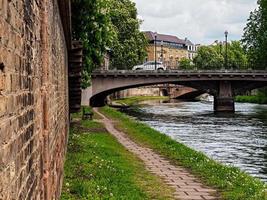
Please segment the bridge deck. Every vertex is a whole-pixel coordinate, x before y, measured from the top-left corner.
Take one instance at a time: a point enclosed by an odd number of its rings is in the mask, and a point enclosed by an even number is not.
[[[258,71],[252,70],[204,70],[195,70],[187,71],[177,70],[155,71],[143,71],[123,70],[111,70],[107,71],[95,71],[91,74],[93,79],[99,77],[144,77],[142,76],[149,77],[178,77],[176,78],[182,77],[188,79],[192,78],[197,79],[197,78],[214,79],[222,79],[229,78],[233,80],[237,77],[237,80],[256,80],[267,81],[267,71],[265,70],[256,70]]]

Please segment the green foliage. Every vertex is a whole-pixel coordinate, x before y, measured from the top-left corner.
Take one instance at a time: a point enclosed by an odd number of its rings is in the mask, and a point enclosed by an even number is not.
[[[114,36],[108,13],[109,13],[109,2],[106,0],[72,0],[72,21],[73,35],[73,39],[82,41],[84,50],[84,67],[82,83],[83,88],[87,87],[90,83],[90,75],[93,70],[101,65],[103,58],[107,46],[109,46]]]
[[[182,69],[187,69],[187,70],[195,68],[194,67],[194,65],[190,59],[186,58],[182,58],[179,63],[179,68]]]
[[[138,64],[143,61],[146,55],[146,49],[147,41],[145,36],[139,29],[141,21],[137,19],[137,10],[134,3],[129,0],[111,0],[112,8],[110,12],[110,18],[113,26],[116,33],[116,39],[114,39],[111,45],[112,53],[112,68],[123,69],[131,69],[134,65]]]
[[[139,29],[141,21],[137,19],[137,11],[134,3],[129,0],[72,0],[72,17],[73,39],[82,41],[84,49],[84,70],[82,74],[82,87],[85,88],[90,85],[91,73],[93,70],[101,66],[106,49],[110,48],[112,53],[111,60],[113,68],[124,69],[129,68],[143,61],[146,55],[146,39],[143,33]]]
[[[250,96],[238,96],[235,98],[237,102],[239,102],[246,103],[244,102],[252,103],[263,104],[267,104],[267,89],[266,87],[264,88],[258,89],[256,93],[256,95]]]
[[[117,100],[114,101],[115,103],[124,105],[133,106],[134,106],[143,101],[150,100],[168,100],[169,98],[170,97],[156,96],[132,96],[134,97],[130,97]]]
[[[247,103],[265,104],[267,104],[267,97],[264,95],[256,95],[254,96],[236,96],[235,99],[236,102]]]
[[[224,64],[224,59],[222,55],[218,50],[218,48],[213,46],[203,46],[198,49],[197,55],[194,59],[194,63],[197,67],[199,69],[211,69],[222,68]]]
[[[230,200],[267,200],[266,185],[258,179],[254,178],[234,167],[229,166],[225,166],[209,158],[202,153],[196,151],[182,144],[175,141],[169,137],[157,131],[142,123],[138,122],[119,112],[108,107],[105,107],[100,110],[111,118],[118,121],[118,127],[128,134],[129,137],[141,144],[153,149],[153,150],[170,159],[179,166],[181,165],[189,169],[193,173],[202,178],[202,180],[208,184],[217,188],[222,192],[223,199]]]
[[[244,45],[249,57],[249,61],[254,65],[256,69],[266,69],[267,62],[266,57],[267,59],[267,0],[258,0],[258,2],[259,8],[255,9],[254,11],[250,13],[250,16],[248,20],[247,25],[244,30],[244,33],[243,37],[242,42]]]
[[[228,59],[227,66],[225,66],[226,45],[220,46],[221,45],[210,46],[206,46],[200,47],[198,51],[198,55],[194,58],[194,64],[200,69],[219,69],[223,68],[232,69],[246,69],[248,66],[248,61],[247,56],[240,42],[238,41],[232,41],[232,42],[228,44],[227,55],[227,61]]]

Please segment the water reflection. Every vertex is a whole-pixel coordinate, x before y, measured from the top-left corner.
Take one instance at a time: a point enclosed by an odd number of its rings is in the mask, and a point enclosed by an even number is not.
[[[160,102],[150,101],[137,110],[126,110],[127,114],[135,117],[163,133],[167,134],[174,139],[187,145],[195,149],[203,152],[210,157],[226,164],[236,166],[249,173],[267,182],[267,106],[252,104],[236,104],[236,113],[231,115],[225,114],[213,114],[213,103],[195,102],[170,102],[166,103]]]

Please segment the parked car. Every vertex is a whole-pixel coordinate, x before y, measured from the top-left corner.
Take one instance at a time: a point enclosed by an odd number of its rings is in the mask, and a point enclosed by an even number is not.
[[[166,68],[163,64],[162,62],[157,62],[155,66],[155,61],[150,61],[148,62],[147,62],[141,65],[134,66],[132,70],[155,70],[162,71],[166,70]],[[156,70],[155,68],[156,65]]]

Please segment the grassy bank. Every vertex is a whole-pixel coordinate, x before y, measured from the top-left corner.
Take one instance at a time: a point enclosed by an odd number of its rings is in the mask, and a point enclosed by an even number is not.
[[[235,100],[236,102],[247,103],[252,103],[263,104],[267,104],[267,96],[258,95],[256,96],[236,96]]]
[[[93,121],[81,121],[81,114],[76,114],[72,116],[75,122],[71,126],[68,148],[67,157],[65,165],[63,190],[61,200],[79,200],[88,199],[92,200],[109,199],[134,199],[138,200],[149,199],[170,199],[172,192],[161,180],[147,172],[143,163],[130,153],[121,145],[117,141],[114,137],[110,135],[100,123]],[[100,116],[94,116],[98,118]]]
[[[117,127],[129,135],[130,138],[137,142],[155,150],[157,152],[170,159],[175,164],[181,165],[192,171],[192,173],[200,177],[208,185],[216,187],[221,191],[224,198],[230,200],[263,200],[267,199],[266,189],[266,185],[259,180],[254,178],[234,167],[225,166],[210,159],[202,153],[193,150],[173,140],[169,137],[158,132],[146,125],[130,118],[124,114],[108,107],[105,107],[100,110],[107,116],[117,121]]]
[[[136,105],[141,102],[143,101],[150,100],[168,100],[169,98],[170,97],[156,96],[133,96],[135,97],[130,97],[117,100],[114,101],[115,103],[120,104],[132,106]]]

